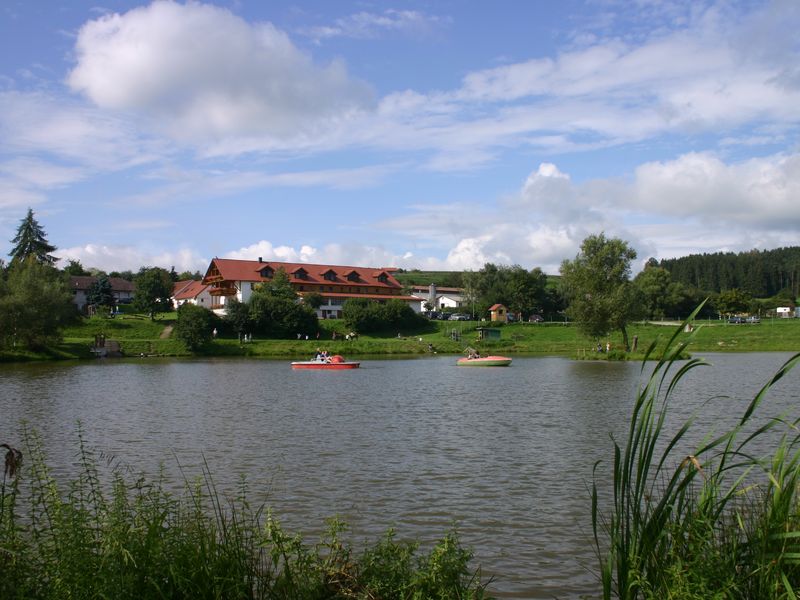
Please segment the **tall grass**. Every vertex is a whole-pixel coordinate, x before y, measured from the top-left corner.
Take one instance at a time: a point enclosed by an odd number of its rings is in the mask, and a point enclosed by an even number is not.
[[[714,437],[706,436],[691,454],[683,454],[694,419],[690,416],[673,432],[664,427],[673,392],[688,372],[705,364],[701,359],[677,362],[693,339],[683,335],[678,327],[635,401],[625,443],[613,442],[613,496],[605,504],[598,489],[598,464],[592,489],[592,521],[604,599],[658,598],[705,599],[713,598],[794,599],[800,590],[800,464],[798,420],[774,417],[759,425],[755,418],[771,387],[800,361],[800,353],[789,359],[749,403],[733,427]],[[751,451],[756,441],[775,440],[772,453],[764,458]]]
[[[161,598],[270,599],[286,600],[356,598],[364,599],[489,598],[478,572],[468,569],[472,553],[460,545],[455,533],[448,534],[426,554],[416,543],[396,540],[393,530],[375,544],[358,551],[343,541],[346,526],[335,518],[329,522],[327,532],[319,542],[309,545],[300,536],[287,533],[269,510],[251,507],[245,481],[234,498],[222,500],[207,469],[178,496],[167,491],[163,476],[153,481],[131,477],[119,468],[98,470],[98,463],[79,433],[79,476],[65,485],[59,485],[47,467],[36,432],[26,431],[24,440],[26,468],[6,469],[0,494],[0,598],[35,599],[89,598],[138,599]]]

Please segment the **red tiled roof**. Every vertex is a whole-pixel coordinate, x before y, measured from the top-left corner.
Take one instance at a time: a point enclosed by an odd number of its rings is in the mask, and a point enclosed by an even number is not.
[[[201,282],[192,280],[177,293],[173,295],[176,300],[185,300],[194,299],[209,287]]]
[[[214,258],[203,280],[208,282],[212,269],[216,267],[224,281],[236,281],[259,282],[268,280],[259,274],[265,267],[269,267],[276,271],[283,268],[289,276],[290,282],[305,285],[317,283],[323,285],[330,285],[336,283],[347,285],[357,284],[393,288],[399,288],[403,286],[392,276],[393,269],[376,270],[372,267],[343,266],[320,264],[298,263],[228,259]],[[354,271],[360,272],[362,281],[354,282],[348,280],[346,276]],[[302,268],[307,274],[305,280],[292,275]],[[323,275],[331,270],[336,276],[335,280],[324,279]],[[386,274],[386,283],[381,282],[376,278],[381,274]]]
[[[193,283],[194,280],[182,280],[174,283],[173,285],[172,296],[174,297],[186,288]]]
[[[356,298],[379,299],[384,300],[397,299],[405,301],[412,301],[421,302],[423,299],[412,296],[393,295],[383,294],[364,294],[352,292],[353,293],[325,292],[319,292],[321,296],[333,298]],[[310,292],[298,292],[301,296]]]
[[[501,304],[498,303],[493,305],[488,309],[491,311],[496,310],[500,308],[505,308],[505,306]]]

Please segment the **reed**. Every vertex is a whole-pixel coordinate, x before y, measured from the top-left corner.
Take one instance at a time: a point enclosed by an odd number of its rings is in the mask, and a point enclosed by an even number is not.
[[[342,539],[347,527],[337,519],[330,520],[325,536],[316,544],[308,544],[298,535],[290,535],[263,505],[253,508],[248,499],[250,493],[244,480],[234,498],[222,499],[206,466],[200,478],[186,484],[183,494],[168,493],[163,473],[153,481],[134,476],[118,466],[100,465],[78,431],[78,478],[64,484],[56,481],[48,468],[37,432],[24,430],[25,468],[21,469],[21,453],[4,444],[8,450],[0,497],[0,598],[36,599],[87,598],[142,599],[156,598],[301,600],[351,598],[373,599],[451,598],[480,599],[489,597],[477,571],[470,570],[471,552],[460,545],[454,532],[447,535],[426,554],[416,543],[397,541],[392,531],[376,543],[358,551]]]
[[[603,594],[605,599],[672,598],[692,599],[725,598],[794,599],[800,587],[800,504],[797,497],[800,472],[798,421],[775,416],[759,426],[754,417],[764,403],[770,388],[800,361],[800,353],[788,360],[749,403],[733,428],[713,437],[706,436],[690,455],[681,454],[695,417],[689,416],[675,432],[664,427],[673,392],[688,372],[706,364],[699,359],[678,362],[694,338],[680,333],[686,323],[676,329],[635,400],[625,443],[613,442],[613,496],[606,501],[598,487],[599,465],[595,465],[595,479],[592,486],[592,522]],[[771,455],[764,457],[750,452],[755,441],[777,438]],[[656,346],[650,345],[642,369]]]

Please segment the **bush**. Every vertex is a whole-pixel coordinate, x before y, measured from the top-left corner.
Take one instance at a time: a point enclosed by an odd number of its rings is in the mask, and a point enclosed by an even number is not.
[[[489,598],[478,575],[467,567],[473,555],[459,544],[456,533],[447,534],[428,554],[420,553],[417,543],[395,541],[392,531],[382,540],[359,553],[341,539],[347,527],[336,519],[330,521],[325,536],[316,544],[306,544],[300,536],[288,534],[268,510],[250,507],[244,483],[234,499],[223,501],[217,494],[210,474],[206,471],[198,484],[186,483],[184,494],[177,496],[167,491],[162,477],[151,483],[140,477],[130,481],[123,468],[112,468],[108,485],[102,482],[94,457],[79,434],[79,475],[75,481],[58,483],[51,475],[37,435],[26,431],[24,472],[6,470],[0,491],[0,597],[29,599],[78,598],[162,599],[167,598],[329,600],[357,598],[408,599],[447,598],[478,599]],[[23,484],[31,492],[20,493]],[[29,478],[20,486],[24,474]]]
[[[193,304],[187,303],[179,307],[177,321],[174,330],[174,336],[186,346],[189,351],[196,352],[211,342],[216,324],[215,315],[205,308]]]
[[[417,331],[431,326],[428,320],[414,312],[410,306],[401,300],[391,299],[384,303],[360,298],[354,298],[346,301],[343,307],[343,318],[346,326],[350,329],[359,333],[370,333],[384,331]]]

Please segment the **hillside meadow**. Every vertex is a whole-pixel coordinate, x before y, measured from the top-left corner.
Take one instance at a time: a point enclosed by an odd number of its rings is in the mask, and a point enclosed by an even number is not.
[[[389,332],[379,335],[361,335],[354,341],[343,340],[348,328],[339,320],[320,321],[320,334],[301,335],[302,339],[259,339],[255,335],[250,343],[241,343],[236,336],[222,334],[199,354],[210,356],[240,356],[303,359],[311,356],[318,346],[345,356],[389,355],[460,354],[469,346],[485,353],[533,354],[560,355],[582,359],[639,359],[651,342],[667,338],[679,323],[637,323],[630,326],[629,339],[638,338],[638,352],[627,354],[622,351],[621,335],[617,332],[601,340],[591,340],[582,335],[574,324],[554,323],[500,325],[501,338],[494,341],[478,341],[478,328],[492,325],[488,323],[472,322],[432,321],[427,331]],[[177,313],[168,313],[151,320],[143,315],[125,314],[114,318],[96,317],[85,319],[65,329],[63,343],[39,352],[10,350],[0,354],[0,359],[6,361],[92,358],[90,349],[97,334],[118,341],[125,356],[189,356],[183,345],[172,337],[171,328],[175,323]],[[695,322],[696,334],[689,347],[692,352],[769,351],[800,351],[800,319],[774,319],[755,324],[729,324],[718,320]],[[598,342],[605,348],[607,341],[611,346],[611,354],[596,352]]]

